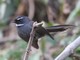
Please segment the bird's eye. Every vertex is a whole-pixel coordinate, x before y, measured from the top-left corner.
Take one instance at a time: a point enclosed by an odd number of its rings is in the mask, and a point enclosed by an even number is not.
[[[17,20],[22,20],[24,18],[22,17],[18,17]]]
[[[22,23],[23,17],[19,17],[15,19],[15,23],[20,24]]]

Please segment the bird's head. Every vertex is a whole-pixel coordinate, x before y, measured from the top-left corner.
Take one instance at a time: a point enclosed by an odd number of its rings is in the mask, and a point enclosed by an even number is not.
[[[29,23],[29,18],[25,16],[19,16],[15,18],[14,22],[16,25],[17,26],[23,26],[25,24]]]

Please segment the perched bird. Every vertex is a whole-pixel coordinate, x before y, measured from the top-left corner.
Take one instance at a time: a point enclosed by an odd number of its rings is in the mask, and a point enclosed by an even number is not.
[[[32,28],[34,21],[30,20],[27,16],[19,16],[15,18],[14,23],[15,23],[17,28],[18,34],[21,38],[27,42],[29,41],[29,39]],[[56,32],[63,31],[67,29],[73,25],[57,25],[59,26],[54,26],[43,28],[45,27],[40,26],[35,29],[36,33],[35,31],[35,36],[33,40],[32,46],[38,49],[39,48],[38,43],[38,39],[44,36],[44,35],[48,35],[49,36],[53,39],[54,39],[50,34],[50,32]]]

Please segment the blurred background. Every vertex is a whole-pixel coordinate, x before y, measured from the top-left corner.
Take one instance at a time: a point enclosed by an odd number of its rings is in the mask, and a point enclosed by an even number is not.
[[[71,24],[76,26],[76,27],[69,29],[63,32],[58,32],[52,33],[52,36],[54,36],[54,42],[50,37],[46,36],[42,37],[41,40],[38,41],[40,48],[37,50],[33,48],[32,47],[32,52],[31,50],[29,60],[54,60],[54,58],[55,58],[63,51],[65,47],[77,38],[80,34],[80,0],[0,0],[0,60],[22,60],[23,57],[27,46],[27,43],[18,37],[15,25],[13,24],[12,23],[12,22],[16,16],[20,16],[24,15],[29,17],[31,19],[35,21],[39,22],[43,21],[44,23],[44,27],[51,26],[67,24]],[[80,47],[78,47],[75,51],[74,55],[75,53],[78,56],[80,56]],[[75,57],[73,56],[71,56],[66,59],[67,60],[79,60]]]

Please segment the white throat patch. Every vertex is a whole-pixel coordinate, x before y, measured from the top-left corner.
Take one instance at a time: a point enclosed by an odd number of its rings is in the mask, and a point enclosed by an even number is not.
[[[19,26],[23,26],[25,24],[16,24],[17,28]]]

